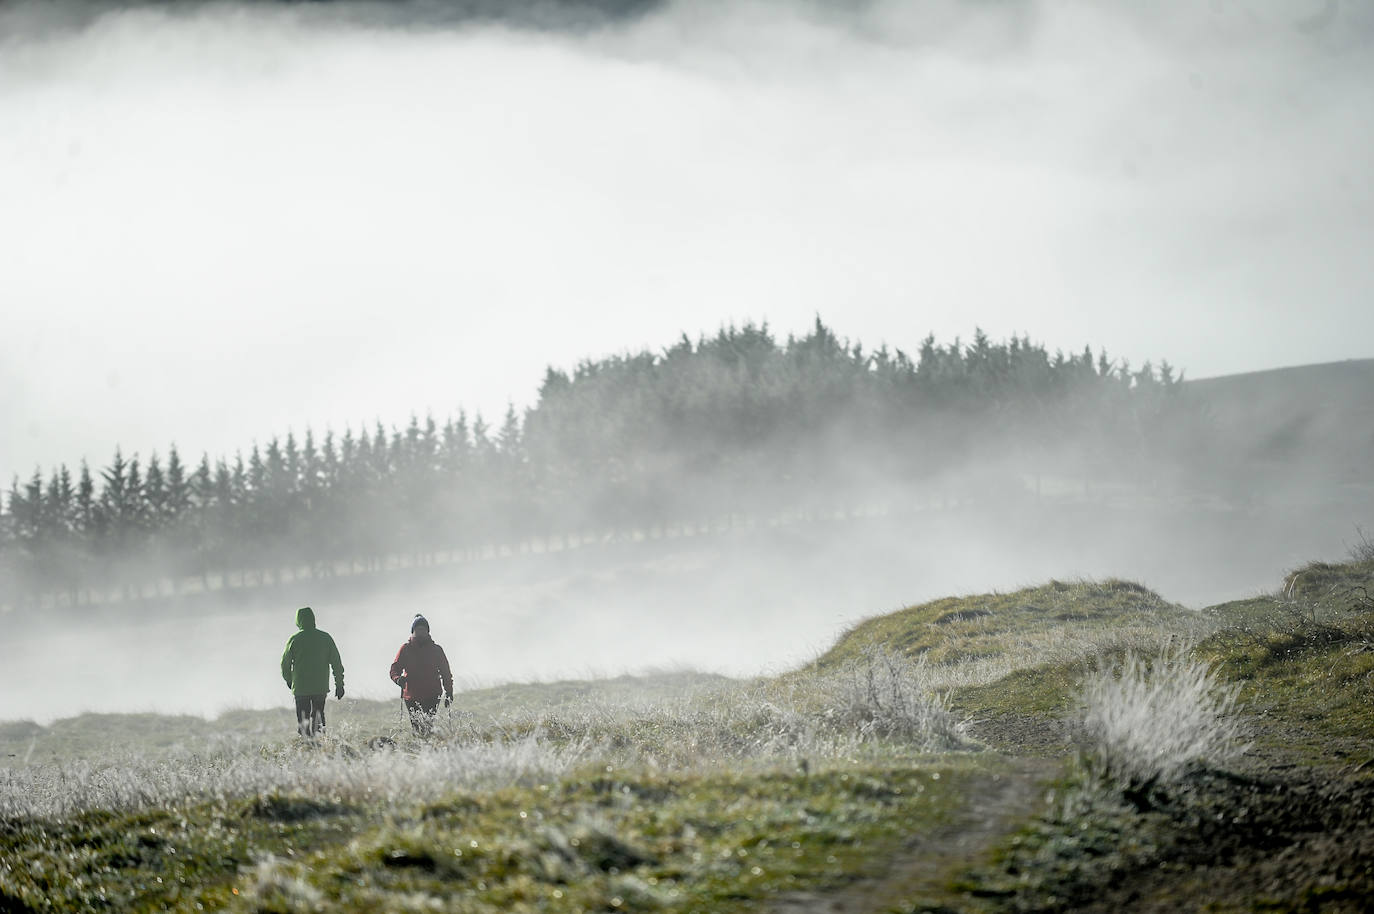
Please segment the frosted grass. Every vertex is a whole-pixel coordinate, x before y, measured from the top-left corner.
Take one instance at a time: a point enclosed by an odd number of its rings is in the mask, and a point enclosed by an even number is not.
[[[1090,762],[1099,774],[1121,783],[1138,787],[1174,782],[1194,763],[1222,763],[1246,751],[1236,713],[1238,686],[1220,682],[1209,664],[1190,658],[1181,650],[1173,650],[1148,660],[1131,651],[1119,665],[1098,670],[1083,683],[1084,730]]]
[[[703,690],[667,700],[571,701],[551,711],[513,712],[482,720],[460,712],[441,711],[429,738],[423,741],[400,729],[369,738],[343,727],[316,742],[269,746],[248,740],[218,740],[206,751],[187,750],[153,761],[134,754],[97,762],[71,762],[0,770],[0,817],[62,818],[90,809],[122,810],[174,806],[274,794],[300,796],[331,803],[420,802],[435,800],[453,791],[548,783],[593,766],[702,772],[723,766],[818,763],[896,747],[908,752],[942,752],[977,748],[964,734],[963,727],[931,689],[932,680],[923,664],[886,651],[872,651],[834,672],[787,684],[759,681]]]
[[[190,755],[147,763],[135,754],[103,763],[77,762],[0,771],[0,817],[62,817],[93,808],[116,810],[161,807],[275,793],[301,795],[337,803],[357,803],[372,799],[423,800],[453,789],[504,785],[558,777],[580,761],[582,747],[524,739],[507,742],[452,745],[406,753],[391,751],[361,751],[346,742],[325,740],[319,746],[296,746],[267,750],[249,745],[208,757]]]

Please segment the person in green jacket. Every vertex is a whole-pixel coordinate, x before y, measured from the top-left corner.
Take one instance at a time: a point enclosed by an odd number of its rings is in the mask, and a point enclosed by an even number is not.
[[[344,692],[344,670],[336,644],[328,633],[317,628],[313,611],[309,606],[297,609],[296,624],[299,630],[288,640],[281,662],[282,676],[295,697],[299,733],[303,736],[313,737],[325,727],[324,707],[329,685],[329,671],[333,670],[336,699],[342,699]]]

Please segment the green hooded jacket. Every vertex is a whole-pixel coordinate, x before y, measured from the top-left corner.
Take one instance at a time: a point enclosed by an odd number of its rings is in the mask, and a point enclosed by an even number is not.
[[[317,629],[313,609],[304,606],[296,612],[296,624],[299,630],[287,642],[281,661],[282,677],[295,696],[320,695],[329,692],[329,671],[332,666],[336,688],[342,689],[344,681],[344,669],[335,642],[327,632]]]

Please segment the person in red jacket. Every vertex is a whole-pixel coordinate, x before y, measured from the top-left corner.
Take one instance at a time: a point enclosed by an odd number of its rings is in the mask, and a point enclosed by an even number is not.
[[[453,692],[453,680],[450,666],[442,647],[432,640],[428,620],[418,613],[412,621],[410,638],[401,646],[390,668],[390,679],[403,689],[402,694],[415,733],[422,736],[429,735],[441,698],[446,708],[450,705]]]

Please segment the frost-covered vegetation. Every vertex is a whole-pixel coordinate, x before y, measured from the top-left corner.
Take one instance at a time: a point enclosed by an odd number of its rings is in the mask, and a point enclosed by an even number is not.
[[[1222,682],[1208,663],[1191,658],[1186,651],[1174,650],[1147,659],[1129,651],[1122,663],[1102,668],[1088,678],[1083,689],[1085,747],[1095,768],[1103,775],[1138,789],[1175,781],[1194,763],[1225,764],[1245,749],[1236,710],[1237,685]]]
[[[275,742],[236,740],[170,749],[158,758],[138,755],[16,766],[0,773],[0,857],[0,908],[78,910],[109,904],[125,909],[221,907],[250,910],[417,910],[457,905],[469,910],[728,909],[742,900],[828,883],[873,865],[867,856],[895,840],[891,822],[937,821],[970,778],[980,778],[981,751],[930,686],[923,664],[877,649],[831,671],[800,679],[715,683],[679,696],[582,697],[543,706],[510,705],[495,713],[443,712],[424,740],[394,726],[378,734],[337,723],[324,739]],[[29,863],[18,868],[7,863],[21,848]]]
[[[370,735],[342,724],[320,741],[263,747],[261,742],[229,737],[191,742],[155,759],[134,753],[4,770],[0,775],[0,817],[63,817],[89,809],[129,810],[286,792],[349,802],[380,798],[401,803],[434,800],[456,789],[489,789],[552,780],[585,765],[683,771],[770,764],[824,763],[894,746],[920,754],[977,749],[932,686],[925,665],[887,651],[874,650],[825,674],[782,683],[762,681],[719,686],[676,698],[603,700],[587,698],[532,712],[518,706],[484,719],[463,712],[441,711],[431,734],[423,741],[398,728]]]

